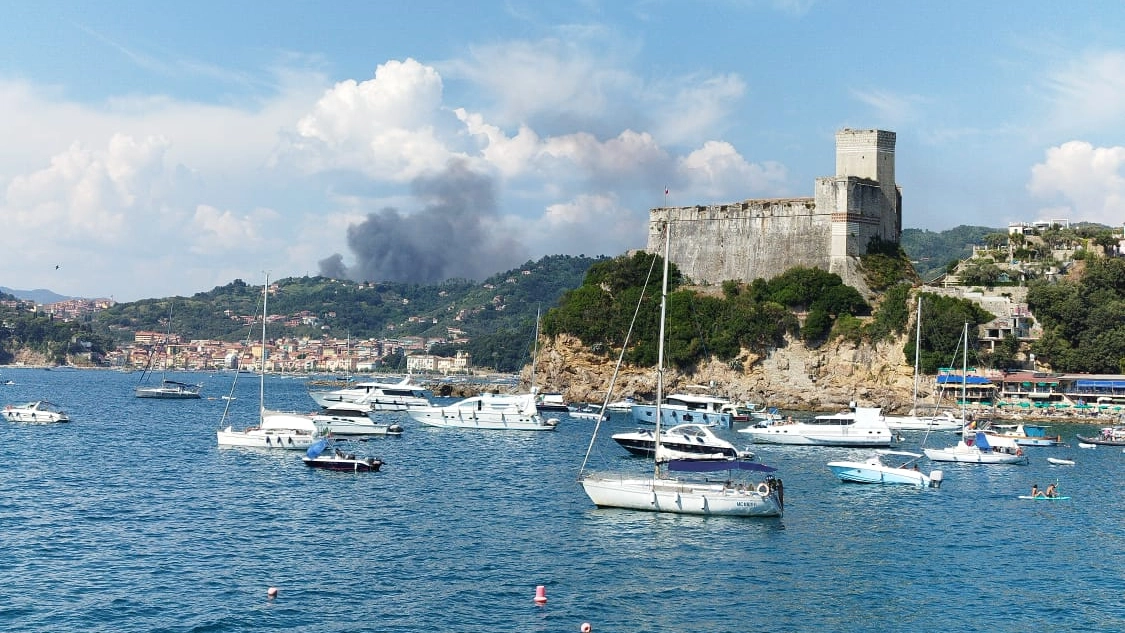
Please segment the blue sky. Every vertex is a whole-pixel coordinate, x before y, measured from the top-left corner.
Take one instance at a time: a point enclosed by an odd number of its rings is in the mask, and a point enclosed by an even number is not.
[[[755,198],[812,196],[814,178],[834,172],[833,133],[842,127],[887,129],[897,132],[897,180],[903,191],[905,227],[943,230],[962,224],[1003,227],[1009,222],[1058,217],[1121,225],[1125,216],[1125,5],[1115,2],[852,2],[807,0],[415,2],[12,2],[0,24],[0,208],[6,243],[0,286],[129,300],[201,292],[233,281],[330,272],[353,277],[416,281],[484,276],[548,254],[616,255],[645,244],[648,208],[665,204],[702,204]]]

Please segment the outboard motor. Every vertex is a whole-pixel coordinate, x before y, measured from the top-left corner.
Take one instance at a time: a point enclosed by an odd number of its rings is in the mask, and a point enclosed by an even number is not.
[[[940,470],[934,470],[930,472],[930,488],[940,488],[943,478],[943,472]]]

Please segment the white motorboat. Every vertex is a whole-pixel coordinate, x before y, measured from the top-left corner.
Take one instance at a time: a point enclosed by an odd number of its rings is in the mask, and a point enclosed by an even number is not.
[[[407,376],[400,381],[392,382],[364,381],[341,389],[324,392],[311,391],[310,396],[322,407],[328,407],[340,403],[365,403],[371,411],[405,411],[411,408],[427,407],[431,406],[432,392],[424,387],[410,382],[411,377]]]
[[[750,435],[756,443],[799,445],[872,447],[890,447],[895,438],[893,434],[882,420],[881,409],[877,407],[853,407],[848,412],[817,416],[810,420],[799,420],[789,419],[764,426],[753,426],[737,431]]]
[[[688,423],[661,430],[660,444],[665,454],[674,459],[713,459],[752,458],[752,453],[740,451],[731,443],[717,436],[707,424]],[[645,428],[630,432],[613,434],[612,439],[632,454],[650,457],[654,455],[656,443],[654,429]]]
[[[409,409],[405,412],[415,421],[432,426],[450,428],[466,428],[488,430],[521,430],[532,431],[555,430],[559,419],[551,418],[544,419],[538,412],[535,394],[507,395],[485,393],[445,406],[433,406]]]
[[[263,291],[262,351],[259,391],[259,424],[237,431],[226,421],[232,399],[227,401],[217,434],[217,442],[220,447],[243,447],[300,450],[307,450],[320,436],[311,416],[295,413],[280,412],[267,410],[264,403],[265,387],[266,315],[266,307],[269,284],[267,275]],[[232,384],[231,394],[233,398],[234,388]],[[236,372],[235,381],[240,372]]]
[[[585,493],[596,506],[656,512],[713,516],[778,517],[783,514],[784,494],[782,481],[768,474],[761,482],[735,483],[735,475],[747,472],[772,473],[774,468],[746,460],[671,460],[662,445],[664,344],[668,291],[670,225],[666,225],[663,277],[660,307],[658,362],[656,370],[656,406],[652,420],[654,426],[653,471],[651,476],[639,476],[634,473],[585,473],[585,460],[580,470],[580,482]],[[726,471],[726,476],[719,480],[707,479],[704,473]],[[671,473],[697,473],[692,478],[682,478]],[[600,421],[591,437],[591,448],[596,440]]]
[[[58,405],[42,400],[23,404],[6,405],[3,411],[4,418],[11,422],[21,422],[43,424],[69,422],[70,420],[67,414]]]
[[[1026,464],[1028,460],[1023,451],[1013,439],[993,436],[989,437],[984,433],[978,431],[973,438],[962,437],[955,445],[945,448],[926,448],[922,450],[931,461],[987,464]]]
[[[630,413],[633,407],[638,403],[631,397],[609,403],[606,407],[607,410],[611,412],[626,413]]]
[[[662,419],[660,424],[670,426],[683,423],[696,423],[716,426],[730,429],[732,421],[731,408],[733,404],[728,400],[707,395],[687,394],[673,394],[666,397],[660,406]],[[634,420],[639,424],[654,425],[656,405],[634,404],[631,409]]]
[[[834,461],[827,464],[828,468],[843,482],[871,484],[891,484],[912,485],[920,488],[931,487],[940,487],[943,477],[942,471],[934,470],[927,474],[921,472],[917,465],[917,461],[924,456],[922,454],[903,451],[888,451],[880,450],[863,462],[845,461]]]
[[[961,420],[948,411],[944,411],[936,415],[917,415],[913,412],[904,416],[884,415],[883,420],[887,427],[893,431],[962,431],[963,424]]]
[[[377,420],[372,418],[369,410],[364,404],[341,402],[324,408],[319,412],[312,415],[312,421],[322,435],[349,436],[400,435],[404,432],[402,425],[395,422],[382,419]]]

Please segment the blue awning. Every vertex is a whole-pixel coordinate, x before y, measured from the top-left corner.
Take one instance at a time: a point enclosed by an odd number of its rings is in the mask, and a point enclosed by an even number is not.
[[[1079,388],[1092,388],[1115,389],[1125,389],[1125,381],[1119,380],[1103,380],[1081,379],[1076,381],[1076,386]]]
[[[669,470],[685,472],[713,472],[735,470],[741,470],[765,472],[773,472],[778,469],[760,463],[743,460],[669,460],[668,465]]]

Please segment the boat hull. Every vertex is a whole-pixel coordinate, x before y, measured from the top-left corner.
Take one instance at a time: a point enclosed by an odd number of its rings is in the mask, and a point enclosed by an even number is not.
[[[1083,443],[1099,445],[1118,446],[1125,446],[1125,439],[1107,439],[1096,437],[1090,437],[1081,435],[1077,435],[1077,439]]]
[[[855,462],[831,462],[826,465],[841,481],[850,483],[875,484],[908,485],[923,488],[930,485],[930,478],[921,472],[912,470],[888,468],[877,468],[865,463]]]
[[[750,435],[755,443],[816,446],[871,447],[887,447],[891,446],[893,438],[889,432],[879,432],[832,435],[824,435],[813,433],[793,433],[779,426],[761,427],[739,430]]]
[[[583,489],[596,506],[656,512],[710,516],[771,517],[782,517],[783,507],[775,489],[763,495],[755,489],[746,489],[719,484],[682,482],[670,479],[635,478],[637,479],[591,476],[582,480]]]
[[[1005,453],[988,452],[976,450],[958,450],[956,446],[949,449],[924,449],[923,451],[931,461],[982,464],[1027,464],[1027,456],[1016,455]]]
[[[417,422],[431,426],[445,428],[460,428],[484,430],[550,431],[555,430],[557,425],[537,415],[532,416],[516,414],[509,414],[498,416],[455,415],[444,414],[440,412],[420,411],[407,411],[411,418]]]
[[[219,447],[236,447],[293,450],[307,450],[315,440],[314,436],[304,433],[264,432],[260,429],[251,429],[240,431],[235,431],[229,426],[217,432],[217,439]]]
[[[332,456],[320,456],[316,458],[303,457],[302,459],[306,466],[312,468],[342,472],[378,472],[382,465],[382,461],[375,459],[361,459],[343,458]]]

